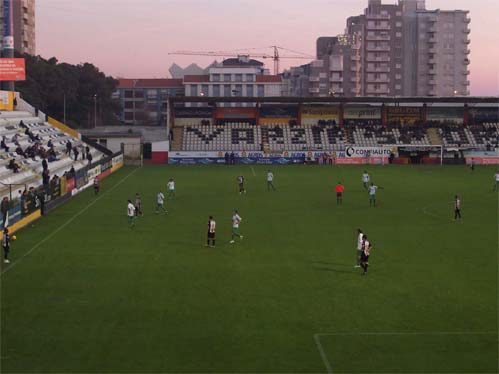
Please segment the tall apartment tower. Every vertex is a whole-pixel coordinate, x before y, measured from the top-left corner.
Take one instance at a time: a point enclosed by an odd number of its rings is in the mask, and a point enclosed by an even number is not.
[[[308,96],[342,95],[347,96],[456,96],[469,95],[469,71],[470,19],[467,11],[457,10],[426,10],[424,0],[399,0],[393,4],[383,4],[381,0],[368,0],[368,5],[363,14],[347,18],[345,34],[332,37],[321,37],[317,39],[316,59],[306,66],[294,69],[289,81],[290,93],[299,92],[303,94],[305,86]],[[301,85],[299,90],[293,87],[296,83]],[[308,74],[308,83],[304,85],[304,79]]]
[[[398,4],[384,4],[379,0],[370,0],[362,16],[348,18],[347,23],[347,32],[362,32],[361,83],[361,95],[372,96],[440,96],[469,95],[469,47],[470,19],[467,11],[457,10],[448,11],[438,10],[426,10],[424,0],[398,0]]]
[[[17,52],[35,55],[36,51],[35,15],[35,0],[11,0],[11,4],[13,13],[13,24],[14,48]],[[0,1],[0,22],[2,26],[0,29],[0,44],[3,37],[4,28],[3,27],[5,20],[4,16],[4,2]]]

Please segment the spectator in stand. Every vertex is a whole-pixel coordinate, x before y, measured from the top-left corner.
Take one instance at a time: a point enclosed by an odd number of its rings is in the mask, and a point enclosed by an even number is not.
[[[53,147],[51,147],[48,152],[48,162],[58,161],[57,160],[57,155]]]
[[[17,145],[19,145],[18,140],[19,134],[17,133],[15,133],[11,140],[11,141]]]
[[[45,189],[48,189],[49,184],[50,180],[50,175],[48,170],[44,170],[42,174],[42,178],[43,186]]]
[[[52,185],[53,186],[57,186],[57,185],[59,182],[59,177],[56,175],[55,174],[51,181]]]
[[[91,153],[88,153],[87,155],[88,165],[91,165],[93,157]]]
[[[14,97],[13,102],[14,110],[16,110],[18,104],[17,99],[18,98]]]
[[[28,128],[24,123],[22,120],[19,122],[19,125],[21,128],[28,129]]]
[[[6,144],[6,138],[7,137],[3,136],[0,145],[1,148],[5,149],[6,153],[7,152],[9,151],[9,147]]]
[[[79,153],[78,148],[79,147],[74,147],[73,150],[74,156],[74,160],[77,161]]]
[[[230,164],[235,165],[235,155],[233,151],[232,151],[230,155]]]
[[[87,145],[85,148],[87,159],[89,156],[92,157],[90,153],[90,147]]]
[[[49,139],[48,144],[47,142],[47,146],[49,149],[53,147],[53,144],[52,139]]]
[[[14,159],[11,159],[8,164],[7,168],[13,170],[14,173],[18,173],[20,168],[18,164],[16,163]]]
[[[225,160],[225,164],[228,165],[229,165],[230,161],[230,157],[228,152],[225,152],[224,158]]]
[[[68,141],[66,144],[66,154],[70,156],[71,154],[72,149],[72,145],[71,141]]]
[[[42,160],[42,164],[43,170],[48,170],[48,163],[46,158],[43,158]]]
[[[25,151],[24,152],[20,146],[19,145],[16,149],[16,154],[23,156],[25,158],[27,157]],[[30,148],[29,146],[27,149],[27,151],[29,147]]]
[[[7,220],[8,213],[10,206],[9,200],[8,197],[4,197],[2,200],[1,204],[0,202],[0,210],[2,215],[4,227],[6,227],[5,224],[5,223]]]

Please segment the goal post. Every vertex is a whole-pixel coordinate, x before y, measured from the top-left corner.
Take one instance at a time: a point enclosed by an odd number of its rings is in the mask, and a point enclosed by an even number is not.
[[[392,144],[390,145],[384,145],[384,147],[396,148],[399,155],[401,151],[414,152],[420,152],[429,153],[429,159],[438,159],[438,164],[443,165],[444,151],[444,145],[425,145],[403,144]]]

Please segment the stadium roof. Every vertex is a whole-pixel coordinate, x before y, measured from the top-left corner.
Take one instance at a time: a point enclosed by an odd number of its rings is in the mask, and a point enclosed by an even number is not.
[[[245,102],[262,103],[309,104],[359,103],[370,104],[405,104],[409,103],[420,104],[445,103],[478,104],[494,104],[499,106],[499,97],[485,97],[463,96],[439,97],[251,97],[212,97],[202,96],[196,97],[177,96],[168,98],[174,103],[177,102],[182,103],[182,102],[231,103]]]
[[[119,81],[118,88],[163,88],[178,87],[182,87],[183,85],[182,79],[130,79],[121,78]]]

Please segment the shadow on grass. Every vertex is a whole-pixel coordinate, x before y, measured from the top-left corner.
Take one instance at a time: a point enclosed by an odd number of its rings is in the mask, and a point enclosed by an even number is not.
[[[326,267],[314,267],[313,269],[317,271],[325,271],[337,273],[348,273],[350,274],[357,273],[357,272],[353,270],[349,270],[337,269]]]

